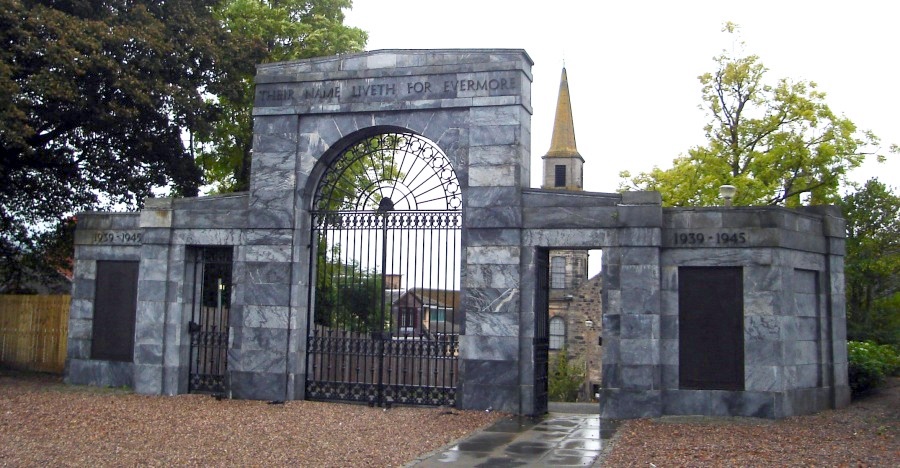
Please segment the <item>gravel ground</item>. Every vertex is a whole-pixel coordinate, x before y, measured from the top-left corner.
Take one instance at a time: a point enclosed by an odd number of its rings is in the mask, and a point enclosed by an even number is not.
[[[112,465],[305,466],[400,466],[492,423],[505,414],[453,410],[452,415],[438,409],[401,407],[385,410],[358,405],[296,401],[275,405],[254,401],[222,400],[196,395],[165,397],[135,395],[125,390],[62,385],[58,377],[0,371],[0,466],[108,466]],[[669,418],[625,421],[605,451],[603,466],[851,466],[900,467],[900,379],[894,378],[886,389],[853,403],[849,408],[776,421],[736,418]]]
[[[900,467],[900,379],[894,378],[880,391],[852,403],[848,408],[775,421],[735,418],[664,418],[656,420],[635,420],[624,422],[617,431],[603,465],[612,467],[627,466],[661,467],[682,466],[700,467],[747,466],[846,466]]]
[[[199,395],[181,395],[173,397],[141,396],[122,390],[62,385],[58,377],[17,373],[0,370],[0,466],[169,466],[173,465],[236,466],[398,466],[489,424],[505,415],[496,412],[454,411],[450,413],[433,408],[396,407],[386,411],[361,405],[295,401],[274,405],[256,401],[221,400]]]

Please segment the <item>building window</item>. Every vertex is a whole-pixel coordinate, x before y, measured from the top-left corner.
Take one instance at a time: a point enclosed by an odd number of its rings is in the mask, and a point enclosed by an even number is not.
[[[447,311],[447,307],[428,306],[429,312],[429,322],[442,322],[446,321]]]
[[[400,309],[399,320],[399,326],[402,328],[408,328],[413,329],[417,326],[417,322],[416,317],[418,312],[416,308],[410,307],[405,307]]]
[[[565,257],[556,256],[551,259],[551,289],[565,289],[566,285],[565,278]]]
[[[549,348],[552,350],[559,350],[563,348],[565,344],[565,322],[563,318],[559,316],[555,316],[550,319],[549,334]]]
[[[555,176],[554,187],[566,187],[566,165],[555,165]]]

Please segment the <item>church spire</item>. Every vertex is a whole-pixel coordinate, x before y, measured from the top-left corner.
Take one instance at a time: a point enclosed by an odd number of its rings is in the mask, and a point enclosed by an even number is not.
[[[562,72],[555,118],[550,148],[544,158],[553,157],[562,157],[566,158],[575,157],[582,158],[577,150],[576,145],[571,103],[568,85],[566,68],[563,67]]]
[[[576,147],[574,127],[566,68],[563,66],[553,130],[550,148],[543,158],[544,174],[542,188],[547,189],[576,190],[583,190],[583,169],[584,159],[579,153]]]

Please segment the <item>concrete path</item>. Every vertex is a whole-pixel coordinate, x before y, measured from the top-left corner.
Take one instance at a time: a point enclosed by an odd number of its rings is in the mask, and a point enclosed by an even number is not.
[[[601,423],[597,414],[574,414],[550,413],[541,418],[511,417],[499,421],[485,430],[478,432],[450,447],[437,452],[408,466],[427,468],[432,467],[540,467],[591,466],[601,453],[602,441],[608,439],[613,432],[605,429],[601,440]]]

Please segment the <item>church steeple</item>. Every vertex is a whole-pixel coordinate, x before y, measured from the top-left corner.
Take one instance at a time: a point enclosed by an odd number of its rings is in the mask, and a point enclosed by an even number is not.
[[[566,70],[563,66],[550,149],[543,158],[544,162],[544,183],[542,188],[551,189],[583,190],[583,166],[584,160],[577,150],[576,144],[571,102]]]
[[[575,136],[571,102],[567,78],[567,71],[563,67],[559,91],[551,143],[551,146],[545,157],[581,157],[577,150]]]

